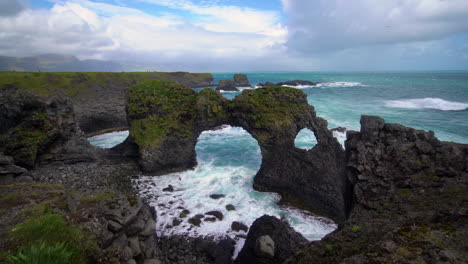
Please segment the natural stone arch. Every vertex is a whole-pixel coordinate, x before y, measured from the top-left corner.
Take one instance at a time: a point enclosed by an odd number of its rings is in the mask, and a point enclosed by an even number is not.
[[[130,129],[130,135],[127,144],[137,144],[139,162],[143,170],[155,175],[192,168],[196,165],[195,145],[201,132],[223,124],[242,127],[258,141],[262,156],[262,165],[254,180],[254,188],[261,191],[272,191],[280,193],[285,200],[299,207],[312,210],[342,221],[350,210],[351,191],[345,172],[345,155],[341,146],[328,129],[326,120],[317,117],[313,107],[309,105],[305,94],[301,90],[284,87],[269,87],[252,90],[245,90],[232,101],[226,99],[219,93],[211,89],[205,89],[198,93],[171,82],[155,81],[146,81],[130,88],[128,93],[127,112]],[[294,140],[298,132],[305,127],[313,131],[318,141],[317,145],[310,151],[295,148]]]

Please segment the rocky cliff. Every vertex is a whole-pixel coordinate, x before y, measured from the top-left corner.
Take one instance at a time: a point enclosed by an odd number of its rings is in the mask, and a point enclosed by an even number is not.
[[[128,73],[94,72],[81,73],[66,72],[58,73],[0,72],[0,89],[4,89],[8,87],[15,87],[31,91],[38,95],[47,96],[58,94],[65,94],[70,97],[75,107],[76,116],[82,130],[86,133],[94,132],[105,129],[122,127],[127,125],[125,109],[125,94],[128,87],[144,80],[166,80],[176,82],[187,87],[199,87],[208,86],[213,84],[213,75],[206,73],[198,73],[176,72],[169,73],[161,72],[136,72]]]
[[[345,223],[342,229],[329,235],[321,241],[314,242],[296,254],[288,263],[465,263],[467,259],[466,252],[467,221],[468,145],[439,141],[432,132],[417,130],[397,124],[388,124],[380,117],[363,116],[361,120],[361,132],[348,132],[346,144],[347,170],[354,186],[354,206],[350,217]]]

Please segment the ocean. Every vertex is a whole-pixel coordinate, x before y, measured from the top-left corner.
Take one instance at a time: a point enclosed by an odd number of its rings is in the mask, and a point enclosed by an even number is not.
[[[294,229],[310,240],[320,239],[338,227],[332,221],[298,209],[278,205],[279,195],[272,193],[261,193],[252,189],[253,178],[262,163],[259,147],[254,138],[241,128],[226,126],[222,129],[202,132],[196,146],[198,165],[194,170],[155,177],[142,176],[134,181],[135,186],[143,196],[147,197],[152,205],[156,207],[158,216],[157,231],[160,236],[176,235],[224,237],[229,236],[237,241],[236,254],[242,247],[246,231],[233,232],[230,224],[235,221],[241,222],[248,226],[257,218],[265,214],[273,215],[288,221]],[[328,120],[328,128],[341,127],[354,130],[360,130],[359,117],[364,114],[382,116],[387,122],[398,123],[419,129],[432,130],[440,140],[468,143],[468,72],[413,72],[333,73],[293,72],[246,73],[251,84],[269,81],[274,83],[289,80],[308,80],[322,83],[312,87],[297,87],[307,94],[309,103],[315,107],[317,115]],[[97,136],[89,139],[92,144],[105,148],[109,148],[125,139],[128,135],[127,130]],[[194,227],[186,220],[197,214],[204,214],[210,211],[220,211],[223,215],[223,221],[208,222],[202,221],[201,227]],[[303,148],[312,148],[316,142],[312,132],[303,130],[297,137],[295,146]],[[232,78],[233,73],[214,73],[215,81]],[[333,132],[342,145],[345,139],[345,133]],[[191,212],[188,217],[180,219],[180,213],[185,209]],[[239,92],[222,93],[227,98],[234,98]],[[222,194],[226,196],[219,199],[211,199],[209,194]],[[170,185],[174,187],[173,193],[162,190]],[[236,210],[229,210],[225,207],[230,204],[234,206]]]

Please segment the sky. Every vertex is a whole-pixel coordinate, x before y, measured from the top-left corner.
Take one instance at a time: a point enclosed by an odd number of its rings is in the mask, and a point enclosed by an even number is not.
[[[21,57],[49,53],[74,55],[81,59],[95,59],[121,61],[149,65],[156,70],[176,70],[222,72],[238,71],[345,71],[468,70],[468,0],[254,0],[47,0],[0,0],[0,55]]]

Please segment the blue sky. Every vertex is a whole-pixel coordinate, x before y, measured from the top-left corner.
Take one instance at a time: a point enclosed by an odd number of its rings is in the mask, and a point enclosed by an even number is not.
[[[96,59],[126,61],[144,64],[155,70],[224,71],[280,71],[385,70],[443,70],[468,69],[468,0],[355,0],[351,1],[335,0],[265,0],[261,1],[243,0],[110,0],[0,0],[0,55],[15,56],[27,56],[45,53],[59,53],[75,55],[81,59]]]

